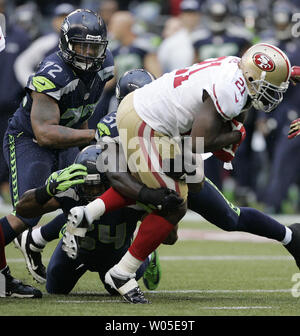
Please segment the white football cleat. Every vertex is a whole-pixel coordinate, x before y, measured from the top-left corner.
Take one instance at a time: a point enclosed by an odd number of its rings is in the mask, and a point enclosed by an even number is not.
[[[79,206],[71,209],[69,214],[67,222],[66,229],[63,235],[62,248],[67,254],[71,259],[76,259],[78,255],[79,245],[79,239],[85,237],[87,231],[89,226],[85,219],[84,210],[84,206]]]

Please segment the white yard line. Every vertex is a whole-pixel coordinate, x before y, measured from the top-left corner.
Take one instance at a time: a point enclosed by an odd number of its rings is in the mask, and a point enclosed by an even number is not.
[[[206,256],[197,255],[193,256],[160,256],[160,260],[167,261],[189,260],[192,261],[238,261],[242,260],[263,261],[280,261],[293,260],[293,256],[286,256],[278,255],[274,256],[262,255],[220,255]],[[7,258],[7,263],[20,263],[24,262],[24,258]],[[49,262],[49,258],[43,258],[43,262]]]
[[[225,307],[199,307],[196,309],[207,310],[240,310],[257,309],[271,309],[274,307],[268,306],[240,306],[236,307],[232,306],[233,307],[229,306],[228,307],[224,306]]]
[[[271,309],[274,307],[270,306],[219,306],[215,307],[198,307],[197,310],[241,310],[260,309]],[[96,303],[122,303],[125,301],[123,300],[58,300],[54,302],[61,303],[71,304]]]
[[[229,294],[236,293],[280,293],[291,292],[291,289],[232,289],[234,290],[226,289],[205,290],[191,289],[193,290],[167,290],[147,291],[143,291],[146,293],[157,294],[168,293],[173,294],[180,293],[187,294],[191,293],[206,294],[213,294],[224,293],[222,294],[229,293]]]
[[[200,256],[160,256],[160,260],[171,261],[185,260],[198,261],[238,261],[242,260],[263,261],[274,261],[293,260],[293,256],[285,256],[279,255],[275,256],[261,255],[220,255],[208,256],[204,256],[198,255]]]
[[[203,240],[208,241],[214,241],[237,242],[245,242],[266,243],[278,243],[277,241],[263,237],[254,235],[249,233],[241,232],[234,232],[218,231],[212,230],[190,229],[178,229],[178,237],[180,241],[186,241],[184,240],[195,241]]]
[[[146,291],[148,290],[143,291],[144,293],[153,294],[230,294],[239,293],[237,294],[244,293],[290,293],[292,289],[214,289],[210,290],[192,289],[186,289],[188,290],[182,289],[184,290],[162,290]],[[72,295],[99,295],[99,292],[77,291],[79,292],[72,292],[71,296]],[[107,299],[109,300],[105,300],[105,302],[110,301],[115,302],[119,300],[111,300]],[[81,300],[74,300],[75,301],[80,301],[81,303]],[[47,295],[52,295],[50,294],[44,293]],[[64,300],[59,300],[62,301],[66,301]]]

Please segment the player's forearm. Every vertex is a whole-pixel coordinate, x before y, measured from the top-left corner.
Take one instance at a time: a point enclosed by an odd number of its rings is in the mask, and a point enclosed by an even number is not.
[[[95,135],[95,130],[91,129],[72,129],[68,127],[57,125],[47,125],[42,127],[41,127],[39,131],[35,133],[36,138],[39,145],[43,147],[47,147],[60,149],[72,147],[77,146],[87,145],[94,139]]]
[[[233,132],[223,133],[219,135],[214,139],[210,142],[204,142],[204,148],[205,152],[213,152],[221,149],[230,145],[239,143],[241,139],[241,133],[238,131],[231,131]]]
[[[116,190],[123,196],[129,198],[133,200],[138,200],[139,196],[139,194],[143,186],[143,184],[142,184],[131,175],[128,173],[125,172],[121,173],[106,173],[106,175],[112,187]]]
[[[45,204],[41,204],[37,202],[36,197],[36,189],[33,189],[26,191],[22,196],[18,203],[16,205],[16,213],[21,216],[25,218],[31,218],[40,216],[48,212],[55,210],[55,209],[56,208],[51,206],[51,202],[46,202]]]

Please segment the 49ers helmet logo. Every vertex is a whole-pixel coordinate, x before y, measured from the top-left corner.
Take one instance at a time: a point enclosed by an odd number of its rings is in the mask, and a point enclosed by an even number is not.
[[[263,53],[257,53],[253,56],[253,60],[256,66],[260,68],[261,70],[269,72],[273,71],[275,68],[275,64],[271,58],[267,55]]]

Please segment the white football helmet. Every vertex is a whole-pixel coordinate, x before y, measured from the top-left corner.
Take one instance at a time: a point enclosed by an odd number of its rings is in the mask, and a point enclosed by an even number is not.
[[[265,43],[260,43],[253,46],[246,51],[241,58],[240,67],[246,80],[248,90],[249,94],[252,99],[252,104],[257,110],[261,110],[265,112],[269,112],[276,108],[279,105],[283,98],[283,94],[288,89],[290,76],[291,76],[291,66],[288,58],[284,52],[275,46]]]

